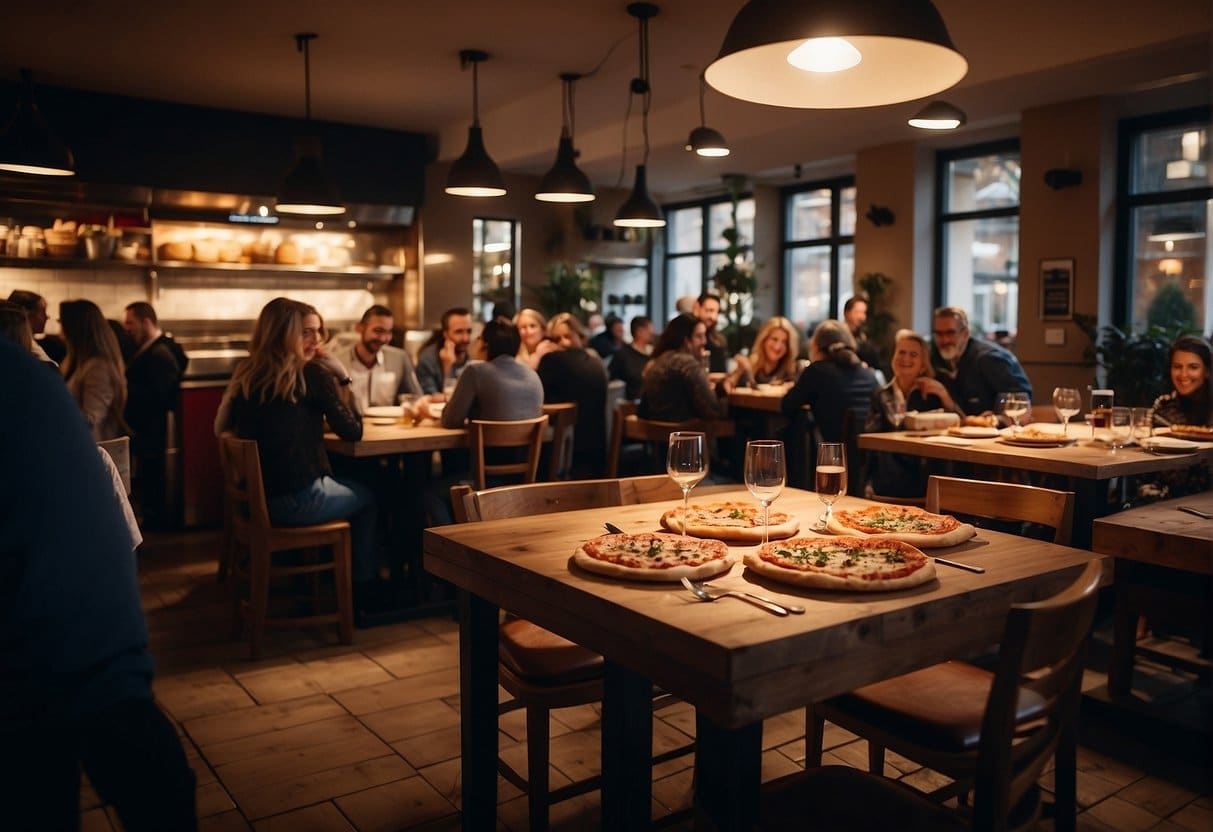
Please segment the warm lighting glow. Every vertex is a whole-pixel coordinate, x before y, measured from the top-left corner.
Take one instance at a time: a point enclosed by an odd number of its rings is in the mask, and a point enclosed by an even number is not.
[[[258,209],[258,215],[262,217],[268,217],[269,213],[269,208],[265,205],[261,205]]]
[[[847,39],[835,37],[810,38],[788,53],[787,62],[797,68],[808,72],[829,73],[844,71],[858,65],[862,59],[861,53]]]
[[[447,253],[434,252],[426,254],[423,259],[423,263],[428,266],[441,265],[452,263],[455,259],[453,254]]]
[[[316,230],[323,230],[325,224],[321,221],[317,221],[315,225]]]
[[[1164,247],[1166,251],[1170,252],[1174,250],[1174,240],[1168,239],[1164,241]]]
[[[511,244],[507,242],[491,242],[485,244],[483,250],[486,253],[495,253],[504,252],[510,250]]]
[[[1182,260],[1175,258],[1166,258],[1159,261],[1158,266],[1161,273],[1170,276],[1180,275],[1183,271],[1183,265]]]
[[[347,223],[347,227],[351,229],[355,229],[357,226],[357,224],[355,220],[349,220]]]
[[[994,281],[993,288],[996,295],[1005,295],[1008,291],[1008,285],[1003,281]]]

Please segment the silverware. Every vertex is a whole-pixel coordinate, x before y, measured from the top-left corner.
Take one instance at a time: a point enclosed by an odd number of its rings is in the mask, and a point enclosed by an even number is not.
[[[936,557],[934,559],[936,563],[980,574],[986,571],[984,568]]]
[[[617,534],[623,534],[625,533],[620,527],[608,522],[603,524],[608,533]]]
[[[779,616],[787,616],[790,610],[804,612],[804,608],[796,607],[785,607],[772,601],[744,592],[728,590],[721,590],[714,594],[709,592],[701,585],[693,582],[686,578],[682,578],[681,581],[684,587],[702,601],[713,601],[730,596],[740,598],[765,609]]]
[[[1213,519],[1213,514],[1204,511],[1191,506],[1176,506],[1177,510],[1184,512],[1206,519]]]

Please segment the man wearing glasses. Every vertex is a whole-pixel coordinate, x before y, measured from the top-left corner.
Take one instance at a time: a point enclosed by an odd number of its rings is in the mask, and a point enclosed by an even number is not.
[[[395,406],[401,393],[422,393],[412,362],[406,351],[390,344],[393,334],[393,313],[388,307],[376,304],[367,309],[355,327],[358,340],[349,345],[335,348],[332,352],[348,370],[351,380],[350,387],[359,412],[365,412],[368,406]]]
[[[940,379],[959,406],[969,415],[996,412],[998,394],[1002,392],[1025,392],[1031,401],[1032,388],[1024,370],[1014,355],[1005,349],[989,341],[971,339],[966,311],[956,307],[940,307],[934,311],[933,319],[931,359]]]

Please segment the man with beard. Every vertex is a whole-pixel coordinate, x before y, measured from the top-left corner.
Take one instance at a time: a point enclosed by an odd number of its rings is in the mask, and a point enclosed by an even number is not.
[[[887,377],[891,375],[885,370],[885,365],[875,344],[869,340],[864,328],[867,319],[869,303],[866,293],[861,292],[848,299],[844,305],[844,321],[856,342],[856,353],[862,361],[874,371],[878,371]]]
[[[1004,392],[1025,392],[1031,401],[1032,387],[1022,367],[1012,353],[989,341],[971,339],[966,311],[956,307],[940,307],[934,311],[933,324],[932,363],[939,377],[956,403],[969,415],[996,412],[998,394]]]
[[[465,308],[452,308],[443,313],[441,324],[441,329],[434,334],[418,356],[417,374],[421,387],[426,394],[443,393],[445,380],[455,380],[468,361],[468,347],[471,341],[472,323],[470,312]]]
[[[393,313],[388,307],[377,304],[368,308],[355,326],[358,340],[350,344],[335,348],[332,353],[349,371],[353,396],[359,411],[364,413],[369,406],[392,406],[397,404],[399,395],[407,393],[420,394],[422,391],[411,361],[406,351],[390,344],[394,332]]]
[[[722,335],[718,332],[717,327],[721,306],[720,298],[713,293],[705,292],[699,296],[695,304],[693,316],[704,323],[707,333],[707,349],[709,357],[708,373],[728,373],[728,354],[726,341]]]

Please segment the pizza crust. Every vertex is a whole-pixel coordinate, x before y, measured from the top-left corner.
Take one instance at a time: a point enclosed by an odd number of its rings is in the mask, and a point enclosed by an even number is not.
[[[762,575],[782,583],[808,588],[867,592],[900,590],[924,584],[936,578],[934,562],[929,558],[924,566],[907,576],[886,579],[868,580],[853,576],[837,576],[826,573],[785,568],[764,560],[755,552],[747,552],[744,556],[745,565]]]
[[[690,580],[705,580],[719,575],[730,570],[738,558],[730,551],[726,551],[724,556],[693,565],[679,564],[663,568],[651,568],[627,566],[616,562],[597,558],[587,552],[585,543],[575,550],[571,561],[582,570],[617,579],[657,582],[676,582],[685,577]]]
[[[686,533],[691,536],[744,544],[759,544],[763,542],[763,529],[761,525],[749,527],[716,525],[709,523],[697,523],[694,518],[696,508],[702,509],[713,506],[734,505],[731,503],[715,503],[711,504],[690,505],[692,517]],[[799,520],[787,514],[787,519],[781,523],[769,525],[767,529],[767,540],[793,537],[799,530]],[[660,520],[662,527],[681,534],[683,526],[683,511],[680,506],[664,512]],[[760,509],[754,509],[760,513],[756,519],[761,520]],[[753,509],[751,505],[746,509]]]
[[[827,528],[832,534],[874,540],[893,540],[908,543],[919,548],[943,548],[959,545],[975,536],[976,530],[972,524],[961,523],[955,528],[941,534],[932,534],[917,532],[868,533],[850,528],[841,522],[836,514],[832,514],[827,523]]]

